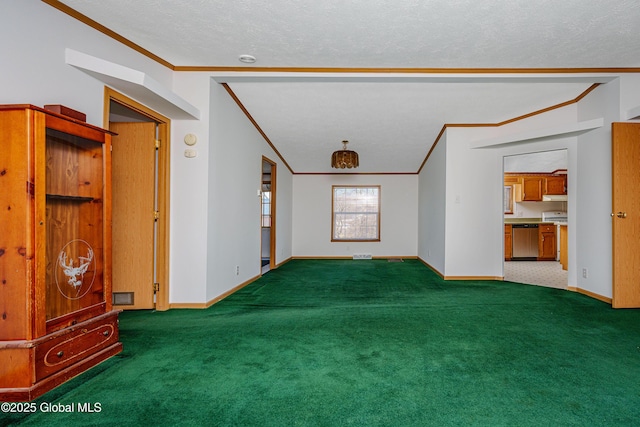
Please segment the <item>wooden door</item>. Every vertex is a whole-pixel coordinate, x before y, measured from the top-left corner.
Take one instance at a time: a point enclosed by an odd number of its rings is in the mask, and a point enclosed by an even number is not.
[[[640,187],[640,123],[612,123],[612,195],[613,275],[612,304],[614,308],[640,308],[640,241],[638,237],[640,226],[640,199],[637,192]]]
[[[112,122],[109,129],[118,134],[112,138],[113,149],[112,156],[112,191],[113,223],[112,230],[113,240],[112,275],[113,279],[114,307],[124,309],[151,309],[155,307],[154,298],[154,265],[155,229],[154,222],[156,183],[156,122],[134,123],[120,123]]]

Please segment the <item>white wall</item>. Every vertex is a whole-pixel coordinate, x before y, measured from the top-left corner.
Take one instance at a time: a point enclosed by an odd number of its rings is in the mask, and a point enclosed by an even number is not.
[[[522,202],[513,202],[513,213],[509,214],[504,214],[505,219],[510,218],[531,218],[542,219],[542,213],[548,211],[567,211],[567,202],[554,201],[534,202],[530,201]]]
[[[131,49],[38,0],[22,0],[17,1],[3,1],[0,16],[0,34],[2,38],[0,45],[0,102],[4,104],[17,103],[27,103],[42,107],[47,104],[62,104],[87,114],[87,122],[102,127],[104,84],[65,63],[65,47],[96,56],[132,68],[142,70],[160,83],[170,87],[173,74],[169,69],[143,56]]]
[[[417,256],[417,251],[418,175],[294,175],[293,184],[293,257],[349,257],[356,253],[369,253],[378,257]],[[381,185],[381,199],[380,224],[381,238],[380,242],[331,242],[331,214],[332,185]]]
[[[577,219],[577,257],[576,262],[578,287],[608,297],[612,297],[612,234],[611,215],[612,186],[611,175],[611,122],[620,120],[620,81],[616,80],[596,89],[578,105],[578,120],[587,120],[598,117],[604,117],[604,126],[591,132],[578,136],[577,153],[578,170]],[[583,278],[582,269],[587,269],[587,278]]]
[[[291,237],[289,215],[291,208],[291,179],[292,175],[222,86],[211,80],[210,93],[210,131],[208,213],[207,300],[211,300],[232,288],[259,275],[261,271],[261,198],[258,193],[262,186],[262,155],[277,163],[276,192],[276,262],[282,262],[283,257],[291,257],[290,246]]]
[[[488,131],[482,128],[449,128],[441,143],[446,145],[446,170],[442,171],[441,158],[432,156],[422,172],[421,185],[425,180],[430,168],[439,176],[429,180],[439,182],[446,175],[446,234],[444,276],[502,276],[503,237],[502,190],[502,156],[567,148],[568,152],[568,195],[567,209],[569,217],[569,285],[606,297],[611,297],[611,191],[610,122],[620,119],[621,114],[620,79],[599,87],[578,103],[519,121]],[[556,125],[588,120],[604,117],[604,126],[577,136],[565,137],[548,137],[540,140],[499,146],[489,149],[474,149],[476,142],[495,135],[517,133],[524,130],[551,128]],[[420,229],[437,221],[420,216]],[[428,209],[428,197],[420,197],[420,210]],[[640,104],[626,97],[627,109]],[[635,85],[636,79],[628,77],[624,84]],[[433,244],[420,241],[419,248]],[[587,278],[582,277],[583,268],[587,268]],[[425,254],[422,248],[419,255],[424,258]],[[638,101],[640,93],[634,88]],[[428,238],[421,232],[421,239]]]
[[[419,193],[418,256],[439,272],[444,274],[445,268],[445,257],[446,237],[445,233],[446,213],[446,142],[447,131],[441,136],[441,142],[436,146],[429,158],[428,164],[424,167],[419,176]]]
[[[206,74],[192,73],[176,73],[173,84],[173,90],[190,103],[200,109],[203,120],[172,120],[171,172],[170,263],[170,302],[174,304],[179,303],[207,302],[207,294],[205,285],[207,278],[207,255],[208,205],[210,136],[209,127],[209,92],[210,78]],[[195,134],[199,140],[192,148],[198,152],[196,158],[188,158],[184,156],[185,145],[183,141],[185,135],[190,133]]]
[[[496,128],[449,127],[421,172],[420,184],[430,186],[430,190],[420,188],[420,212],[437,209],[432,204],[443,203],[446,211],[444,244],[441,237],[427,234],[422,230],[442,228],[443,221],[438,212],[420,216],[420,230],[419,255],[446,276],[472,276],[499,277],[503,275],[504,236],[502,202],[503,174],[503,157],[507,155],[522,154],[555,149],[569,148],[569,191],[572,191],[571,182],[575,182],[575,167],[570,166],[576,155],[575,138],[550,138],[539,141],[478,149],[478,142],[493,137],[518,133],[527,130],[551,127],[564,123],[575,123],[577,116],[577,107],[573,105]],[[436,192],[445,182],[445,196],[427,196],[427,191]],[[424,249],[436,246],[436,252],[431,252],[432,262]],[[568,205],[571,222],[571,207],[575,202],[570,193]],[[570,252],[575,253],[575,243],[570,242]],[[438,154],[438,150],[444,150],[446,154]],[[572,276],[575,284],[575,268]],[[441,165],[446,160],[446,169]],[[442,253],[444,247],[444,261]]]
[[[0,59],[0,104],[25,103],[40,106],[47,104],[62,104],[87,114],[87,122],[103,127],[104,83],[65,63],[65,49],[69,48],[143,72],[199,109],[203,115],[201,120],[172,120],[171,128],[170,297],[170,303],[205,303],[260,273],[260,247],[259,199],[256,192],[260,185],[261,155],[265,155],[278,163],[278,196],[277,263],[291,257],[291,207],[292,175],[250,124],[226,92],[213,82],[207,73],[176,73],[50,6],[38,0],[4,1],[0,18]],[[195,133],[200,139],[195,147],[199,156],[189,159],[184,156],[183,137],[188,133]],[[242,274],[235,276],[234,265],[240,265]]]

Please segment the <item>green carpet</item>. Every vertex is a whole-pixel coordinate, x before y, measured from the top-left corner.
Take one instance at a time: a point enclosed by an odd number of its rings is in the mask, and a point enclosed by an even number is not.
[[[609,305],[573,292],[505,282],[481,281],[444,281],[418,261],[295,260],[286,264],[206,310],[171,310],[167,312],[124,312],[120,324],[124,352],[40,398],[36,402],[71,404],[100,402],[100,413],[37,413],[26,416],[0,414],[0,425],[114,426],[197,425],[254,426],[418,426],[433,425],[544,426],[567,425],[584,426],[639,425],[640,419],[640,310],[612,310]]]

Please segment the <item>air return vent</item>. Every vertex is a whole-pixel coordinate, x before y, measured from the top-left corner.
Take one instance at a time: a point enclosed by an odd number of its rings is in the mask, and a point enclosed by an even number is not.
[[[112,297],[112,301],[113,305],[134,305],[134,292],[113,292]]]

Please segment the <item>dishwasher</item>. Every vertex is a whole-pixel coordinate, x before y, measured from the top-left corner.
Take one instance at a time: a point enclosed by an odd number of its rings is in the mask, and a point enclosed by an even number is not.
[[[537,261],[538,253],[538,224],[512,224],[512,260],[517,261]]]

